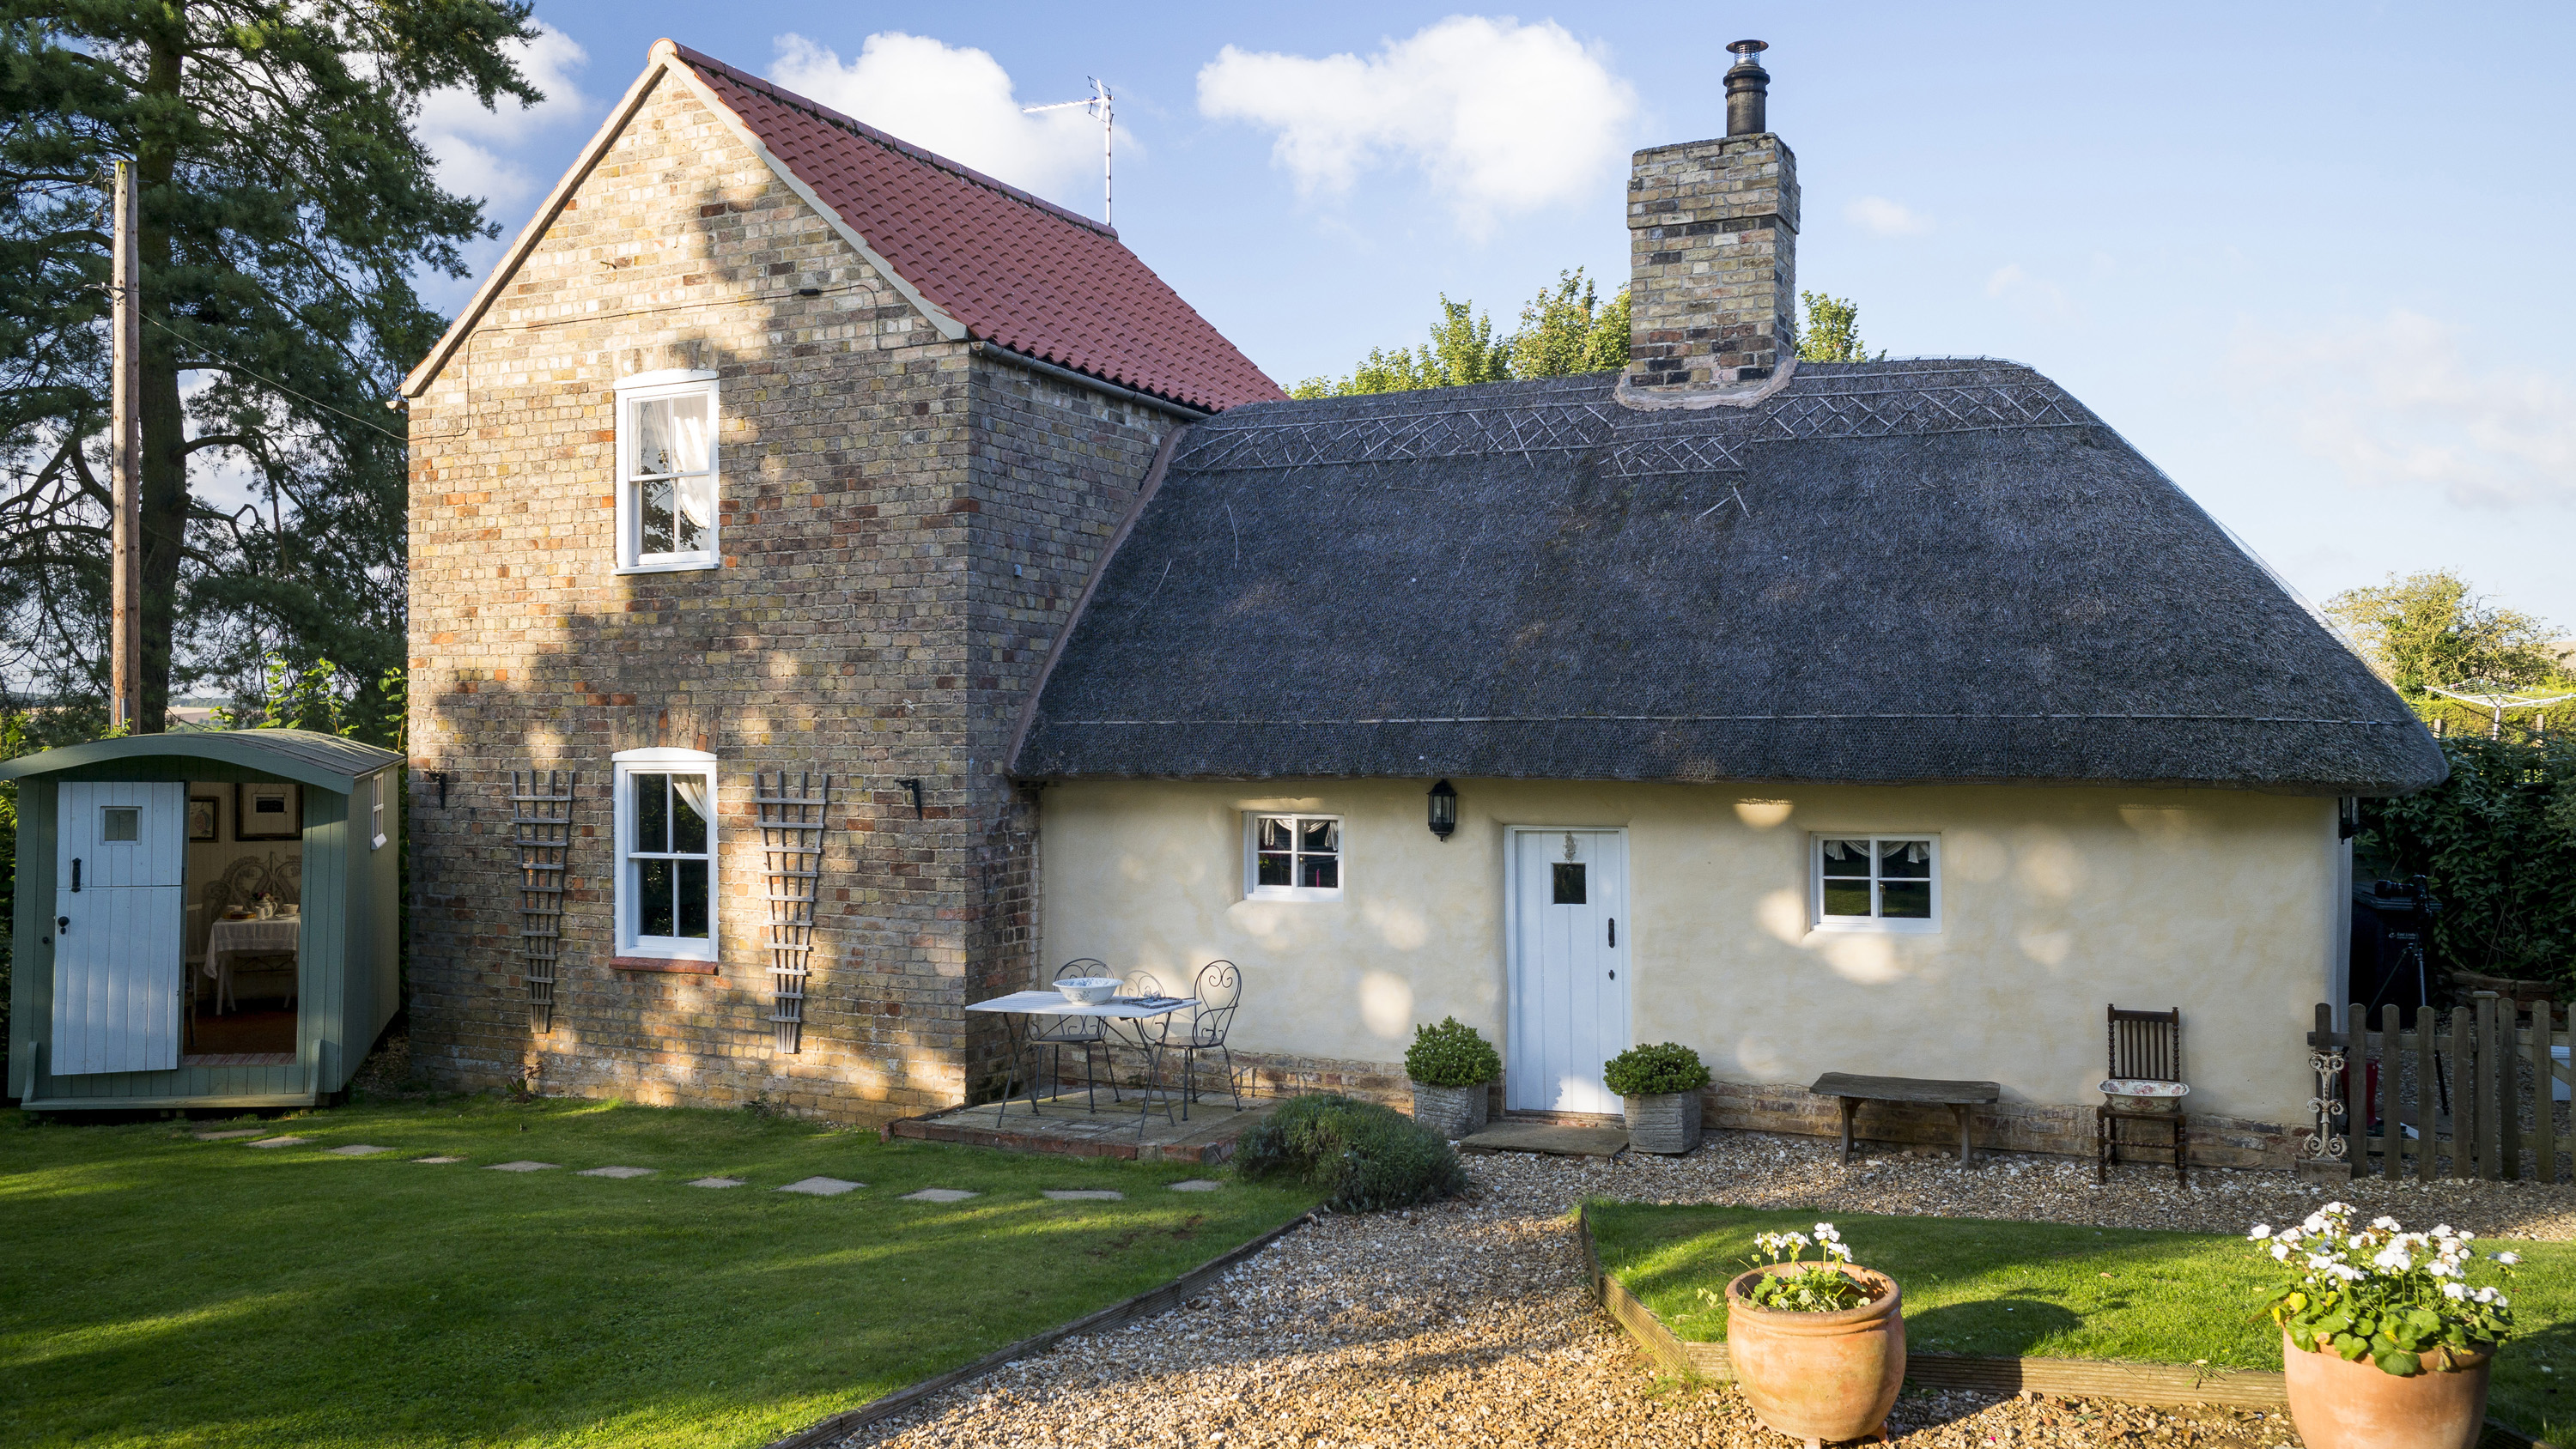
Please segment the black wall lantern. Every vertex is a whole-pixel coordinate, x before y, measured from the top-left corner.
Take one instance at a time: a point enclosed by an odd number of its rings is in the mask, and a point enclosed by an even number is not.
[[[1428,793],[1429,808],[1428,823],[1430,831],[1444,842],[1453,833],[1457,823],[1457,792],[1447,780],[1442,779]]]

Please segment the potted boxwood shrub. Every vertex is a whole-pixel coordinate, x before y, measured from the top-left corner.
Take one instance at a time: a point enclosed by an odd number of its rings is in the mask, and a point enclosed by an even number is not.
[[[1438,1025],[1418,1025],[1416,1039],[1406,1052],[1405,1067],[1411,1083],[1414,1120],[1451,1140],[1462,1138],[1484,1127],[1488,1119],[1488,1085],[1502,1074],[1498,1052],[1473,1028],[1446,1016]]]
[[[2407,1233],[2395,1219],[2382,1216],[2357,1233],[2349,1225],[2355,1209],[2338,1201],[2279,1233],[2257,1224],[2249,1237],[2296,1276],[2274,1294],[2270,1308],[2284,1335],[2285,1389],[2295,1426],[2308,1449],[2472,1449],[2482,1433],[2493,1352],[2513,1333],[2509,1301],[2496,1287],[2467,1282],[2478,1259],[2468,1234],[2439,1225],[2429,1233]],[[2500,1251],[2491,1258],[2508,1270],[2518,1256]]]
[[[1710,1081],[1706,1068],[1691,1047],[1669,1043],[1634,1046],[1604,1064],[1604,1080],[1609,1090],[1621,1096],[1631,1145],[1641,1150],[1663,1154],[1686,1154],[1700,1144],[1703,1111],[1698,1090]]]
[[[1903,1383],[1906,1360],[1900,1289],[1888,1275],[1855,1265],[1832,1223],[1817,1223],[1812,1241],[1805,1233],[1762,1233],[1755,1240],[1763,1255],[1726,1287],[1728,1363],[1751,1408],[1764,1424],[1810,1445],[1878,1435]],[[1801,1252],[1811,1244],[1819,1250],[1818,1262],[1801,1262]]]

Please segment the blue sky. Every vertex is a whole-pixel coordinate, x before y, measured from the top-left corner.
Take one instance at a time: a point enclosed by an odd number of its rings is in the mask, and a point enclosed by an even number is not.
[[[1127,243],[1277,379],[1343,371],[1369,347],[1420,341],[1440,293],[1472,299],[1508,329],[1521,303],[1562,269],[1581,264],[1615,287],[1627,270],[1621,196],[1630,149],[1722,132],[1723,44],[1746,35],[1770,41],[1771,123],[1797,153],[1805,195],[1800,284],[1856,300],[1866,340],[1897,355],[1990,355],[2038,366],[2115,425],[2312,601],[2396,570],[2456,568],[2493,597],[2576,630],[2576,365],[2569,356],[2576,88],[2564,80],[2576,6],[1715,4],[1472,11],[1391,3],[1293,6],[682,4],[537,0],[548,35],[530,58],[549,104],[497,117],[442,100],[423,117],[451,184],[489,198],[492,217],[515,232],[665,34],[1096,216],[1101,206],[1097,126],[1074,111],[1024,118],[1018,106],[1078,98],[1097,74],[1118,93],[1117,223]],[[461,283],[431,290],[450,309],[472,290]]]

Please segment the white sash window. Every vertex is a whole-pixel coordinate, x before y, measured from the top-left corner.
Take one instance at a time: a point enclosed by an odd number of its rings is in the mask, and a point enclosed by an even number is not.
[[[617,495],[618,567],[623,571],[656,571],[716,567],[717,562],[719,451],[716,438],[719,417],[716,375],[710,372],[664,371],[629,377],[616,385],[619,483]]]
[[[719,935],[715,756],[701,752],[664,748],[623,752],[614,757],[615,823],[618,856],[617,895],[618,955],[707,961],[718,960]]]

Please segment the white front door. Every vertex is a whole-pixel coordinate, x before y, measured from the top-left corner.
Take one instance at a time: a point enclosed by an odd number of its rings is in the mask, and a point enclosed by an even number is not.
[[[184,982],[183,895],[185,785],[181,783],[65,783],[59,785],[51,1071],[57,1075],[164,1070],[177,1066]]]
[[[1623,1105],[1602,1083],[1604,1062],[1630,1046],[1625,898],[1625,835],[1611,830],[1515,829],[1511,901],[1514,946],[1507,1104],[1510,1109],[1619,1114]]]

